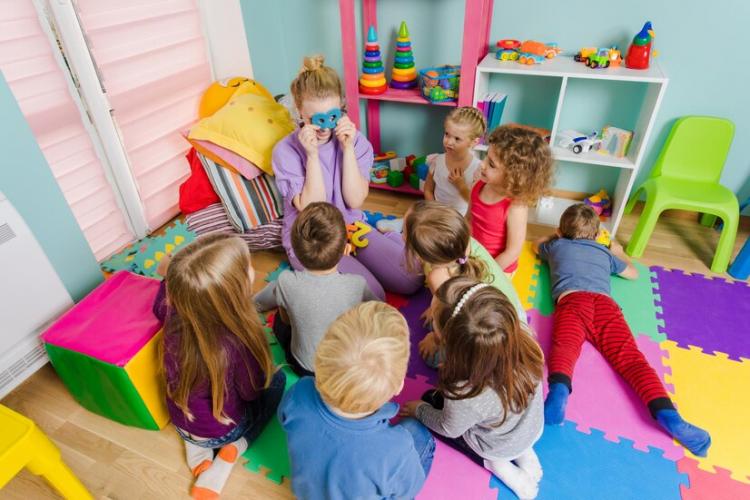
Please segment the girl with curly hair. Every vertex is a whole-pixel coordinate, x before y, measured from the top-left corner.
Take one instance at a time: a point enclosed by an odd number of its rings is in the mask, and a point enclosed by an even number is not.
[[[535,204],[548,190],[551,183],[553,171],[553,161],[550,148],[539,134],[531,130],[511,125],[497,127],[488,137],[488,153],[480,169],[480,177],[472,189],[468,218],[470,222],[472,234],[490,253],[504,271],[510,275],[515,272],[522,247],[525,238],[529,207]]]

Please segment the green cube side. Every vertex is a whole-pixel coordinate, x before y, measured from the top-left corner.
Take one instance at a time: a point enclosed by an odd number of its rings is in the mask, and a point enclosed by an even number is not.
[[[74,398],[84,407],[92,412],[126,425],[152,430],[160,430],[123,367],[119,367],[51,344],[45,344],[46,351],[54,368]]]

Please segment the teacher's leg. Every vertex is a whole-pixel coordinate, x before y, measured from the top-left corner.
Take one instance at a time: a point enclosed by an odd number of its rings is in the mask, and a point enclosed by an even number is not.
[[[400,233],[389,233],[383,234],[374,229],[365,236],[369,242],[367,247],[357,249],[356,259],[372,273],[387,291],[407,295],[415,293],[424,283],[424,276],[410,272],[406,268],[405,246]]]

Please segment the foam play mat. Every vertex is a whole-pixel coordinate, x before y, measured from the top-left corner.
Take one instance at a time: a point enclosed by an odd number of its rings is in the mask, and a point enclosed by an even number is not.
[[[594,347],[585,343],[575,371],[575,390],[571,397],[563,426],[547,426],[535,447],[544,470],[538,498],[667,499],[731,499],[750,498],[750,405],[750,347],[745,324],[750,316],[750,286],[744,282],[733,282],[638,264],[639,279],[631,282],[613,276],[612,294],[621,306],[638,345],[663,382],[684,418],[708,430],[713,438],[707,458],[696,458],[661,431],[631,388],[612,369]],[[488,498],[514,498],[514,494],[488,472],[439,440],[431,473],[418,499]],[[551,343],[553,305],[548,268],[526,246],[513,282],[527,310],[527,318],[546,354]],[[418,355],[417,344],[427,331],[419,318],[431,299],[426,289],[408,297],[389,294],[387,300],[404,314],[411,330],[412,351],[403,392],[394,399],[401,403],[418,397],[435,384],[438,375]],[[267,477],[278,482],[288,475],[289,467],[283,431],[271,424],[254,447],[248,469],[266,471]]]

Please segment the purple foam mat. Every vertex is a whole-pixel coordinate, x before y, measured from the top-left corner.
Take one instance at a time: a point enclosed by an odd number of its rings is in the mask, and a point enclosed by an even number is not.
[[[750,286],[743,282],[727,282],[719,278],[710,279],[702,275],[689,275],[679,270],[669,270],[659,267],[652,267],[656,274],[662,312],[660,316],[664,323],[660,330],[684,349],[691,345],[701,348],[706,353],[718,352],[725,353],[733,360],[750,359],[750,342],[747,336],[747,322],[750,317]]]
[[[418,344],[430,330],[425,328],[420,317],[431,302],[431,293],[427,288],[423,288],[418,292],[411,296],[407,297],[407,304],[399,309],[406,319],[410,330],[411,349],[407,375],[416,379],[418,375],[422,375],[428,383],[435,384],[437,380],[437,374],[436,370],[428,366],[423,360],[419,353]]]

